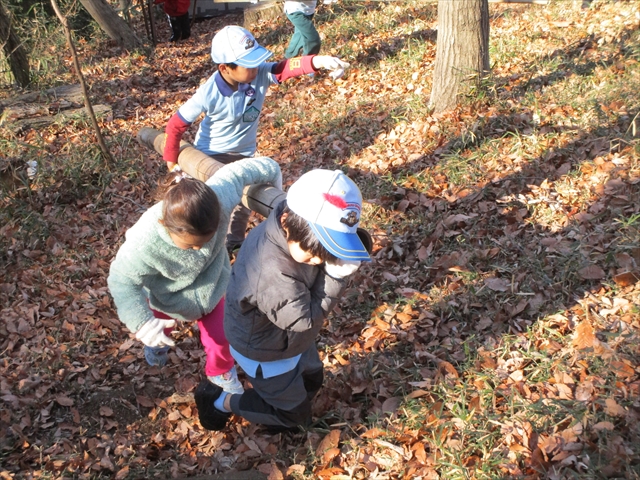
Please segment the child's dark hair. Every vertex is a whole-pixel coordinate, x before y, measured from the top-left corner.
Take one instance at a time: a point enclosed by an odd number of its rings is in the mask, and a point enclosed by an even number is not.
[[[229,69],[233,70],[237,69],[238,65],[234,63],[225,63],[227,64],[218,64],[218,71],[220,66],[221,65],[226,65]]]
[[[155,199],[163,201],[162,216],[163,224],[170,232],[178,234],[188,234],[198,236],[209,235],[216,232],[219,224],[220,210],[219,203],[216,195],[211,188],[201,181],[184,175],[183,171],[169,173],[158,182],[158,188]]]
[[[282,226],[286,229],[287,235],[287,242],[298,242],[301,248],[314,256],[318,257],[325,262],[334,262],[338,259],[325,248],[318,238],[314,233],[306,220],[292,211],[287,205],[282,213],[287,215],[282,222]]]

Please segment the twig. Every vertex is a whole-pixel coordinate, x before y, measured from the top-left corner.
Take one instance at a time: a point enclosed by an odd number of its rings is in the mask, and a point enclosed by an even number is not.
[[[140,208],[144,210],[147,210],[148,207],[144,206],[133,200],[127,197],[120,195],[116,193],[112,193],[112,195],[126,200],[132,203]]]
[[[63,16],[59,8],[56,0],[51,0],[52,6],[63,27],[67,40],[68,45],[71,53],[76,71],[82,90],[86,109],[97,136],[98,143],[105,158],[108,162],[113,163],[113,159],[104,141],[91,103],[88,94],[87,88],[81,69],[73,41],[71,31],[68,24],[67,18]]]

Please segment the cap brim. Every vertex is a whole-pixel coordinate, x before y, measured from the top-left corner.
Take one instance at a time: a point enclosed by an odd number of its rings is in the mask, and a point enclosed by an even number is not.
[[[359,237],[357,233],[351,233],[341,232],[325,228],[319,225],[308,222],[311,228],[323,245],[328,251],[339,259],[351,261],[371,261],[370,255]]]
[[[253,68],[257,67],[273,55],[270,51],[261,46],[259,46],[246,55],[238,59],[234,63],[237,65],[247,68]]]

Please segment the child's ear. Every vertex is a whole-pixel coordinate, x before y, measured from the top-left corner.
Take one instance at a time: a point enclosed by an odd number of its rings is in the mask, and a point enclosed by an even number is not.
[[[287,228],[284,225],[284,223],[287,217],[288,217],[288,212],[287,214],[286,212],[281,215],[280,220],[279,218],[281,228],[285,231],[285,235],[287,239],[289,235]]]

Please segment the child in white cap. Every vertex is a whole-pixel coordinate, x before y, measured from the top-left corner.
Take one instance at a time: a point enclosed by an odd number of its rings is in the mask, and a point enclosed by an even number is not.
[[[249,233],[237,256],[227,290],[224,325],[231,352],[250,380],[252,387],[241,394],[229,394],[210,382],[202,382],[196,390],[195,397],[201,425],[208,430],[222,430],[232,412],[252,422],[269,426],[269,430],[290,429],[309,424],[311,417],[311,401],[323,383],[323,365],[318,354],[315,340],[326,318],[337,304],[346,286],[348,277],[356,271],[362,261],[371,261],[358,229],[362,206],[362,195],[355,183],[340,171],[318,169],[306,173],[290,187],[286,200],[274,209],[268,218]]]
[[[203,161],[196,164],[180,164],[183,170],[197,179],[205,180],[212,176],[221,163],[225,164],[254,155],[256,151],[258,122],[268,88],[290,78],[315,72],[319,69],[331,70],[330,75],[335,78],[342,76],[349,64],[334,57],[313,55],[293,58],[276,63],[265,61],[273,54],[258,43],[250,32],[240,26],[226,26],[215,35],[212,41],[211,57],[219,68],[172,117],[166,128],[166,141],[163,156],[169,170],[173,169],[178,160],[181,138],[191,124],[204,114],[195,137],[194,147],[212,157],[212,161]],[[230,249],[243,243],[249,216],[249,210],[241,206],[234,211],[226,246]]]

